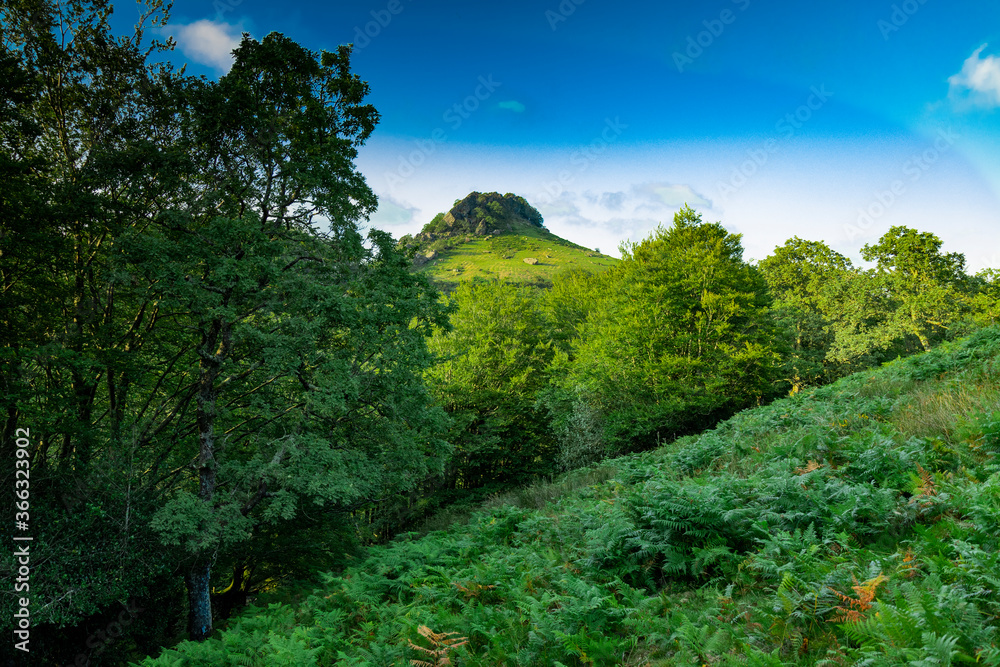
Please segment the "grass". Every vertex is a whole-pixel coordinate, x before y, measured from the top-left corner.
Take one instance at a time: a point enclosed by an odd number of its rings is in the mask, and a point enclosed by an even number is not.
[[[594,272],[604,271],[618,261],[564,240],[544,230],[525,225],[513,234],[505,234],[490,238],[475,237],[450,249],[438,252],[437,257],[416,270],[428,274],[447,291],[463,281],[479,279],[493,279],[522,284],[549,285],[557,272],[565,268],[581,268]],[[523,261],[532,257],[539,262],[533,266]]]
[[[904,436],[917,437],[940,437],[952,444],[957,444],[955,434],[957,428],[970,419],[990,406],[1000,405],[1000,392],[996,386],[979,384],[972,388],[957,387],[945,392],[932,385],[914,393],[906,405],[901,407],[894,422],[896,427]]]
[[[697,436],[685,437],[650,452],[624,457],[494,497],[444,530],[407,534],[387,545],[371,548],[364,561],[340,574],[325,576],[321,585],[258,600],[217,637],[201,644],[184,643],[144,665],[407,665],[419,660],[455,665],[628,665],[650,667],[702,665],[1000,665],[1000,448],[1000,329],[992,328],[937,349],[745,412]]]

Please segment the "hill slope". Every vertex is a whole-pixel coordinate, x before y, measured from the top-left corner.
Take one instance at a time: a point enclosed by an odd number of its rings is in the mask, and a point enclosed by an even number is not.
[[[562,239],[544,228],[541,214],[523,198],[512,194],[473,192],[460,201],[447,213],[439,214],[415,236],[403,236],[398,245],[413,251],[415,269],[427,274],[447,291],[460,282],[477,278],[495,279],[524,284],[548,285],[557,271],[566,268],[581,268],[594,272],[603,271],[618,260]]]
[[[219,637],[202,644],[185,643],[144,664],[401,665],[417,659],[432,665],[891,665],[1000,664],[1000,329],[992,327],[955,343],[739,414],[716,428],[645,454],[623,458],[496,499],[465,524],[425,535],[411,534],[371,551],[366,561],[287,603],[249,609]]]

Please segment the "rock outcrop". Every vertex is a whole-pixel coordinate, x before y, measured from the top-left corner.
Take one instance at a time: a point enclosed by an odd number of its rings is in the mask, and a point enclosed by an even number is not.
[[[444,249],[452,243],[468,241],[470,237],[486,237],[509,233],[516,233],[526,227],[544,228],[542,215],[522,197],[509,193],[502,195],[496,192],[486,193],[473,192],[463,199],[456,202],[452,209],[446,213],[439,214],[415,236],[403,236],[398,245],[416,250],[415,261],[420,264],[430,261],[425,255],[435,250]]]

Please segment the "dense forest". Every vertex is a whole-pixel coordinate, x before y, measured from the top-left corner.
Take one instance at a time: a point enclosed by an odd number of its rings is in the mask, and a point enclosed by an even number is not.
[[[242,40],[229,73],[214,81],[177,70],[154,57],[172,45],[149,39],[149,28],[167,20],[160,0],[150,0],[134,35],[113,35],[108,0],[5,0],[0,7],[0,351],[3,472],[13,537],[30,537],[30,588],[4,587],[5,628],[17,631],[22,608],[30,613],[30,664],[114,664],[153,655],[185,638],[195,641],[180,664],[400,664],[399,632],[379,606],[392,596],[402,606],[413,581],[388,559],[393,554],[428,571],[458,554],[482,553],[487,570],[517,557],[524,585],[553,591],[545,602],[506,597],[492,572],[446,574],[466,602],[557,610],[548,629],[465,664],[617,664],[628,640],[636,666],[655,649],[709,663],[743,643],[771,656],[844,648],[894,663],[914,600],[937,600],[933,626],[924,601],[920,641],[966,659],[998,661],[989,564],[996,562],[996,323],[1000,313],[1000,272],[968,273],[963,255],[945,252],[936,235],[899,226],[859,250],[870,268],[858,267],[822,242],[792,238],[759,263],[744,260],[741,238],[686,206],[645,239],[621,245],[622,260],[600,273],[563,269],[544,287],[494,280],[467,281],[445,295],[427,274],[413,271],[413,247],[365,224],[378,201],[353,162],[380,120],[365,82],[351,71],[351,47],[316,54],[280,34]],[[905,421],[903,404],[832,406],[846,390],[870,401],[881,395],[858,373],[919,352],[889,376],[906,390],[917,379],[975,376],[985,398],[968,409],[961,431],[891,432]],[[464,532],[395,544],[364,562],[366,549],[525,489],[539,489],[564,474],[562,485],[604,483],[593,494],[615,511],[599,525],[550,526],[551,516],[505,505]],[[257,657],[223,663],[216,626],[252,627],[256,616],[237,616],[247,602],[354,571],[343,605],[299,616],[278,605],[289,627],[262,613]],[[916,530],[920,579],[875,604],[883,566],[822,570],[818,549],[876,564]],[[811,423],[794,445],[752,447],[763,458],[750,470],[742,434],[771,432],[734,414],[767,404],[767,415]],[[742,609],[732,588],[777,596],[767,642],[722,634]],[[411,657],[442,665],[459,642],[437,625]],[[294,644],[301,624],[341,628],[344,636]],[[651,603],[667,625],[634,627],[626,610]],[[533,558],[508,551],[533,531],[547,536]],[[499,621],[484,621],[463,655],[486,655],[483,643]],[[669,613],[674,593],[713,611]],[[856,629],[833,635],[816,628],[837,614]],[[830,399],[820,427],[802,415],[819,398]],[[368,655],[337,653],[362,644],[351,631],[370,638]],[[565,560],[568,579],[555,579],[547,559]],[[881,605],[883,622],[860,623],[871,604]],[[980,636],[960,634],[973,619],[990,623]],[[954,558],[981,563],[983,569],[954,572]],[[4,562],[13,583],[20,563],[10,548]],[[639,486],[618,500],[612,478]],[[819,511],[853,501],[851,516]],[[905,517],[888,518],[905,490]],[[274,635],[290,643],[279,661]],[[950,526],[931,534],[930,518]]]
[[[507,665],[663,667],[740,666],[783,667],[1000,665],[998,570],[1000,563],[1000,328],[994,326],[934,349],[745,411],[700,434],[684,436],[651,451],[604,461],[545,482],[493,495],[474,512],[402,536],[316,583],[264,594],[214,639],[183,643],[141,663],[145,667],[200,665],[480,666]]]

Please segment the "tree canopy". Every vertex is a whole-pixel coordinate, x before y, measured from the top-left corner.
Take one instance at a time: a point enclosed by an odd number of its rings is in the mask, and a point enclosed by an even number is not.
[[[942,241],[932,233],[897,226],[892,228],[875,244],[865,245],[860,252],[865,260],[877,262],[877,271],[886,288],[891,292],[891,304],[889,308],[889,323],[897,332],[915,335],[925,351],[931,350],[931,337],[938,331],[947,329],[947,323],[957,315],[962,307],[962,295],[967,278],[965,274],[965,258],[959,253],[941,253]]]
[[[575,360],[569,367],[562,386],[573,392],[578,385],[594,398],[596,409],[605,416],[607,436],[625,448],[691,429],[716,413],[752,404],[770,391],[776,355],[765,284],[760,272],[743,261],[739,235],[729,234],[719,223],[703,223],[697,213],[686,207],[676,214],[671,228],[660,228],[642,242],[622,246],[623,261],[601,276],[603,297],[590,313],[573,352]]]
[[[423,386],[422,371],[432,362],[424,341],[434,327],[446,324],[446,312],[426,279],[412,275],[390,236],[375,230],[365,238],[358,226],[378,202],[352,162],[379,119],[366,99],[369,87],[350,71],[350,46],[317,55],[278,33],[256,40],[244,35],[230,72],[216,82],[190,77],[147,62],[140,31],[128,37],[111,36],[107,2],[60,4],[28,0],[3,5],[5,82],[12,104],[4,106],[3,168],[16,186],[4,192],[3,277],[5,435],[30,426],[33,439],[33,483],[45,524],[36,529],[35,558],[51,563],[36,573],[37,624],[70,625],[130,596],[152,595],[156,580],[184,580],[191,638],[204,638],[212,632],[211,592],[230,583],[230,567],[214,575],[213,566],[282,556],[244,553],[242,546],[305,515],[339,513],[406,490],[444,468],[446,419]],[[144,17],[162,25],[167,13],[154,1]],[[27,306],[45,304],[29,317]]]

